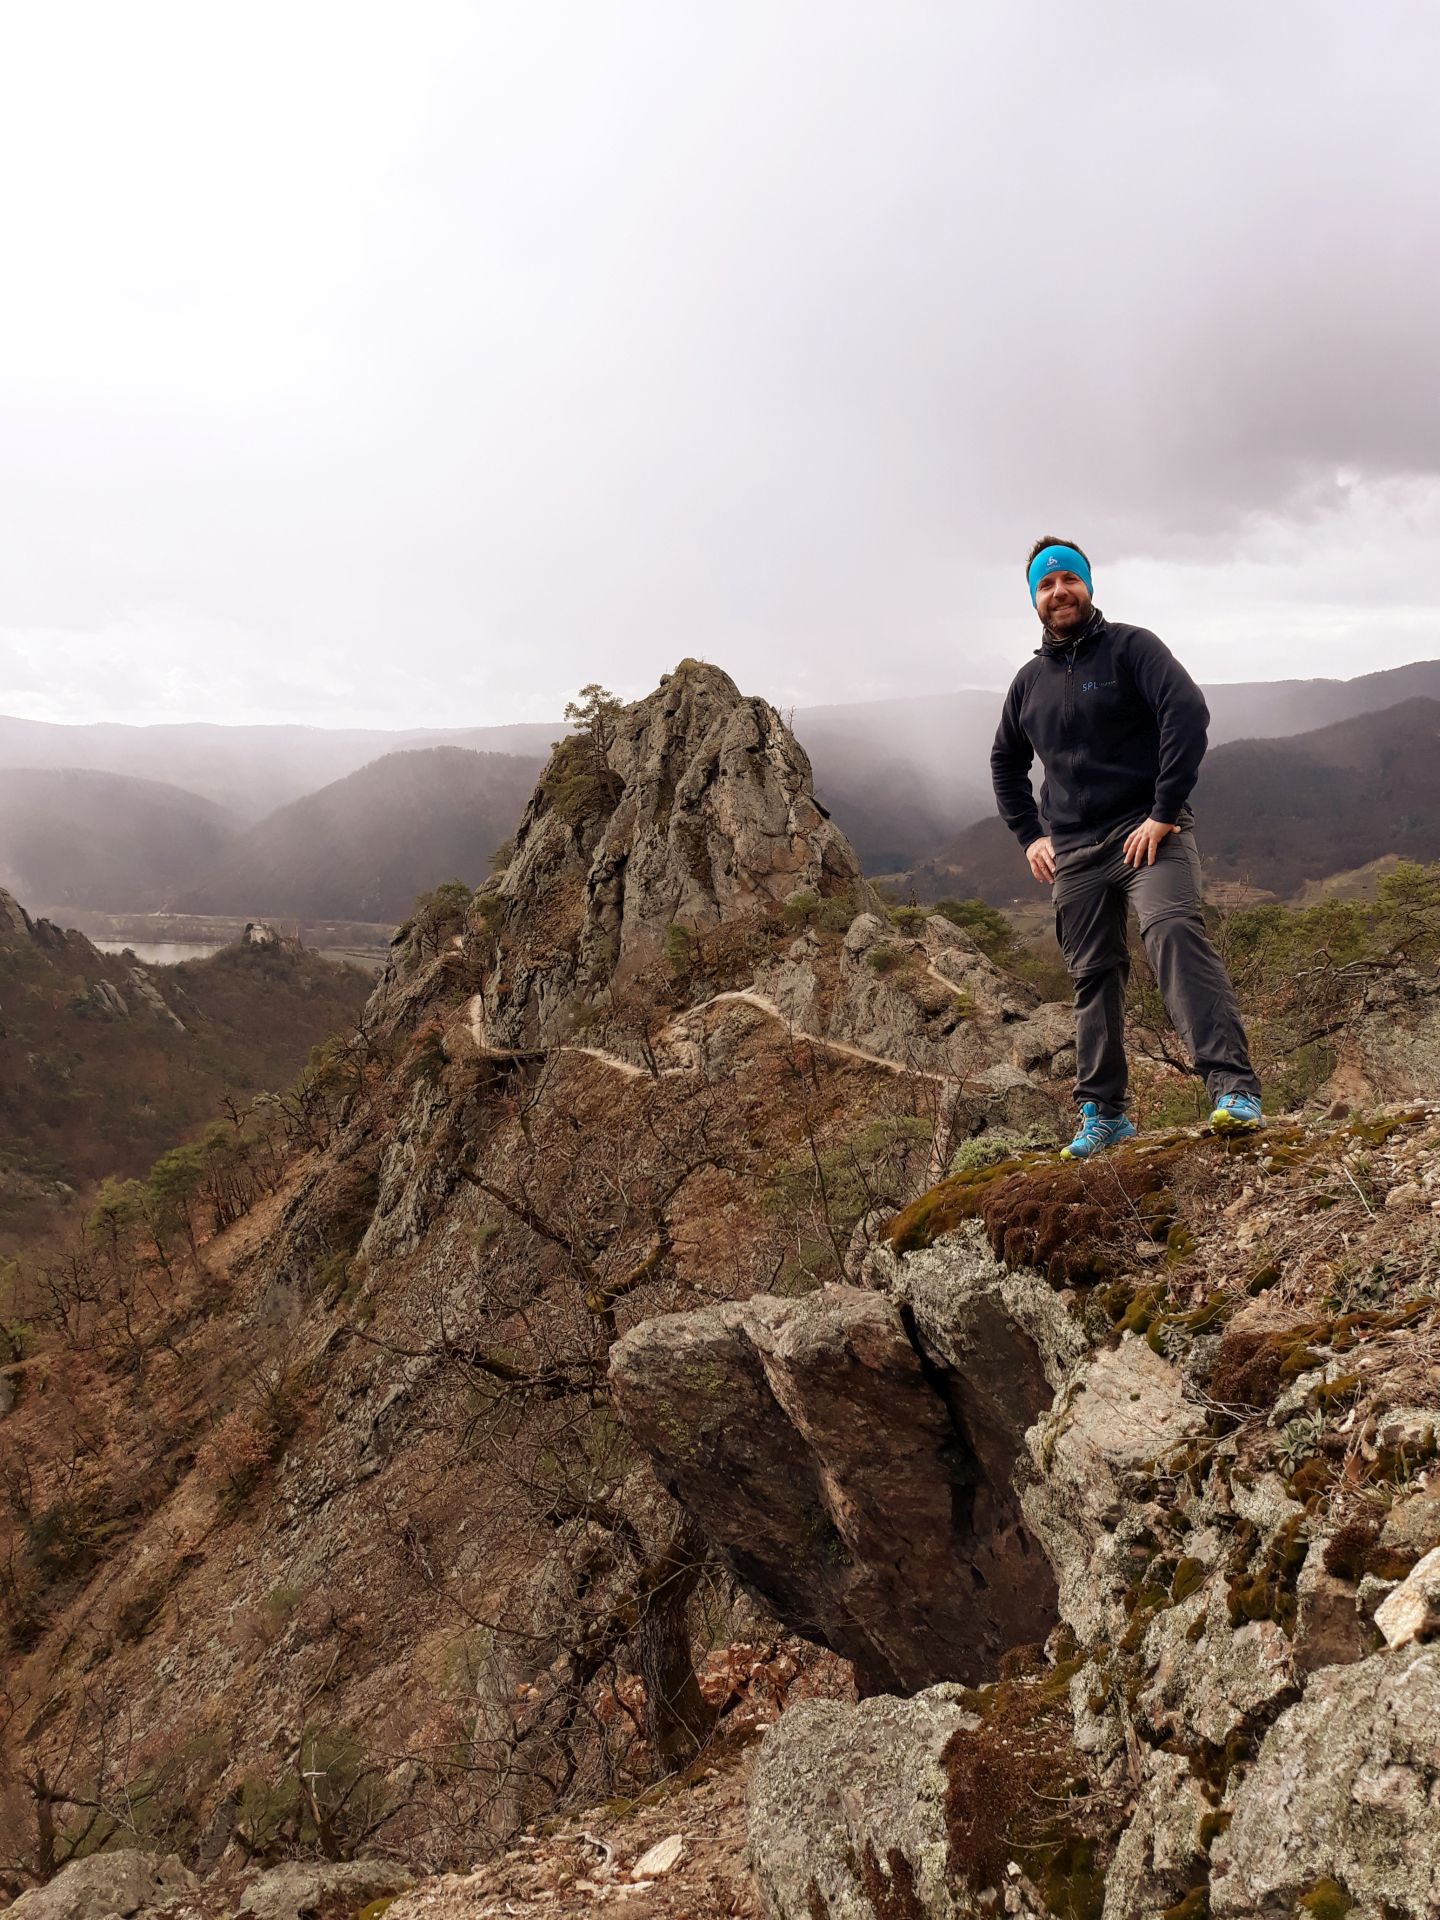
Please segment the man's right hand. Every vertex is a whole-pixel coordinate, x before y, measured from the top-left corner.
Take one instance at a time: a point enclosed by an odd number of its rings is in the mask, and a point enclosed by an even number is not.
[[[1034,879],[1038,882],[1045,884],[1053,883],[1055,872],[1054,850],[1049,836],[1043,836],[1030,844],[1025,850],[1025,855]]]

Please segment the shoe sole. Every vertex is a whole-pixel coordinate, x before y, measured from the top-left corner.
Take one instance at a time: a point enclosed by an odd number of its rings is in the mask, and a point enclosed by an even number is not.
[[[1265,1124],[1264,1119],[1246,1119],[1235,1116],[1227,1110],[1217,1110],[1210,1115],[1209,1124],[1212,1132],[1219,1134],[1236,1134],[1249,1133],[1264,1130]]]

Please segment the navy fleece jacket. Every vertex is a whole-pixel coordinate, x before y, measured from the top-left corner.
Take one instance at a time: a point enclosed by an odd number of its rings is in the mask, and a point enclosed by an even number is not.
[[[1103,840],[1116,829],[1149,818],[1176,824],[1195,783],[1205,751],[1209,713],[1200,690],[1165,645],[1149,630],[1108,621],[1096,609],[1083,629],[1063,647],[1050,639],[1018,673],[1007,694],[991,755],[992,780],[1000,814],[1024,848],[1048,832],[1057,851]],[[1028,774],[1037,754],[1045,774],[1038,809]]]

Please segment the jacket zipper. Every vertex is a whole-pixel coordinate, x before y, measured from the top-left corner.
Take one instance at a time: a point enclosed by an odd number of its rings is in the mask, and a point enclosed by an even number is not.
[[[1076,645],[1072,644],[1066,656],[1066,684],[1064,706],[1067,730],[1073,744],[1075,731],[1074,724],[1075,715],[1073,670],[1076,654]],[[1078,745],[1072,744],[1072,764],[1078,774],[1079,751]],[[1081,788],[1078,795],[1082,807],[1088,799],[1088,789]]]

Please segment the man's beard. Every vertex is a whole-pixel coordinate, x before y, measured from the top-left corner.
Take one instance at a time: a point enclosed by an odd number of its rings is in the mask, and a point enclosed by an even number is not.
[[[1092,610],[1092,603],[1087,601],[1078,605],[1055,618],[1042,622],[1047,633],[1058,639],[1063,639],[1078,631],[1088,619]]]

